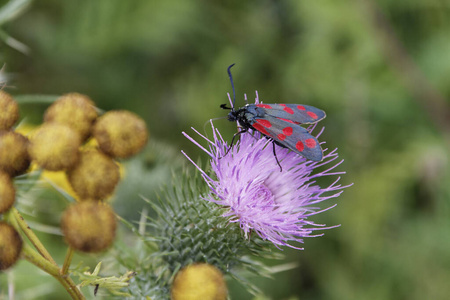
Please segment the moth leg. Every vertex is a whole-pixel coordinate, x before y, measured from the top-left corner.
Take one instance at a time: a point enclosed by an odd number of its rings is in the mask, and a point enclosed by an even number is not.
[[[273,148],[273,153],[277,163],[280,168],[280,172],[282,172],[282,167],[278,159],[276,153],[275,144],[276,143],[272,142]]]
[[[220,159],[226,156],[231,149],[234,143],[234,141],[236,137],[237,136],[248,131],[248,129],[244,129],[234,134],[232,138],[231,143],[229,147],[224,155],[218,158]]]

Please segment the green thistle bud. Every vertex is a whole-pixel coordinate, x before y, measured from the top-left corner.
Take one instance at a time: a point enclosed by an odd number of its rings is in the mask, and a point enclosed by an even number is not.
[[[111,195],[120,179],[120,174],[118,165],[108,156],[96,150],[89,150],[81,153],[79,161],[73,168],[67,171],[68,179],[73,189],[82,200],[101,200]]]
[[[127,158],[139,152],[145,145],[148,139],[148,134],[145,122],[140,117],[133,113],[126,111],[110,111],[98,118],[93,130],[93,135],[97,141],[101,151],[112,157],[119,158]]]
[[[166,188],[159,199],[146,200],[156,215],[148,218],[148,232],[142,233],[142,238],[147,247],[140,247],[136,249],[128,249],[119,254],[122,263],[127,269],[134,268],[138,274],[128,288],[130,293],[144,295],[153,299],[168,299],[170,293],[172,280],[182,268],[194,264],[205,263],[216,268],[245,286],[249,292],[256,294],[260,291],[245,278],[251,273],[266,277],[270,272],[254,257],[281,258],[274,252],[268,252],[267,248],[271,246],[270,242],[261,240],[257,235],[245,239],[238,224],[229,222],[228,218],[222,216],[227,210],[216,204],[203,199],[208,192],[208,187],[200,176],[195,176],[184,172],[178,175],[171,186]],[[139,266],[136,270],[136,262],[138,258],[143,258],[138,262]],[[146,226],[140,224],[140,229]]]
[[[48,123],[40,126],[30,139],[29,152],[30,156],[34,161],[45,169],[52,171],[64,170],[71,167],[78,161],[79,149],[81,142],[79,134],[68,126],[56,123]]]
[[[114,212],[110,206],[104,203],[95,201],[84,201],[72,205],[64,212],[61,221],[61,229],[64,234],[66,242],[75,249],[84,252],[89,252],[91,253],[100,252],[108,248],[112,243],[114,239],[116,230],[116,218]]]
[[[11,267],[18,259],[20,255],[22,248],[22,240],[20,236],[16,230],[10,225],[0,220],[0,271],[5,270]]]
[[[227,287],[222,273],[214,266],[204,263],[193,264],[186,267],[179,271],[176,276],[172,285],[171,294],[172,296],[172,300],[194,300],[198,299],[209,300],[223,300],[227,299]]]
[[[19,117],[19,108],[17,102],[15,102],[11,95],[10,95],[2,90],[0,90],[0,130],[3,129],[9,129],[15,124]]]
[[[5,212],[11,208],[15,201],[15,191],[12,180],[11,179],[9,175],[2,171],[0,171],[0,214]]]
[[[12,131],[5,131],[1,130],[0,133],[0,170],[2,170],[14,177],[23,173],[27,170],[30,164],[30,160],[28,152],[28,146],[29,142],[27,138],[20,134],[16,132]]]
[[[82,141],[86,140],[89,136],[94,122],[97,117],[97,114],[94,103],[88,96],[76,93],[70,93],[62,96],[49,107],[46,111],[44,117],[44,122],[54,122],[66,125],[77,131],[80,135]]]

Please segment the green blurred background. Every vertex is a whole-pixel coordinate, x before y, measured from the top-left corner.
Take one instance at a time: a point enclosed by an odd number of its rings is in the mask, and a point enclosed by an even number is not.
[[[236,63],[233,72],[239,107],[244,104],[243,93],[253,100],[256,89],[264,102],[302,103],[325,109],[328,117],[320,123],[327,128],[321,138],[329,148],[339,148],[340,155],[345,161],[338,169],[347,173],[342,180],[343,184],[354,183],[337,201],[338,207],[313,220],[343,226],[326,232],[325,237],[306,240],[305,251],[284,250],[287,262],[297,262],[299,267],[289,271],[277,273],[274,280],[254,278],[267,297],[273,299],[409,299],[450,299],[450,193],[448,156],[450,133],[449,103],[450,89],[450,2],[443,0],[376,1],[366,0],[317,1],[295,0],[268,1],[104,0],[63,1],[57,0],[21,1],[0,1],[2,8],[8,3],[30,4],[15,16],[11,13],[0,15],[0,62],[8,75],[8,92],[14,95],[56,95],[74,91],[87,94],[104,110],[127,109],[135,112],[146,120],[151,135],[149,149],[130,164],[128,184],[120,188],[115,207],[121,214],[133,218],[142,207],[137,194],[149,195],[170,177],[170,171],[184,162],[179,152],[182,148],[193,157],[207,158],[180,134],[192,126],[202,131],[206,120],[227,115],[218,105],[227,102],[226,93],[231,90],[226,71],[228,65]],[[45,105],[22,105],[22,114],[38,122]],[[225,120],[216,120],[215,124],[229,141],[236,127]],[[251,299],[236,283],[231,283],[232,299]],[[24,288],[39,286],[39,282],[16,274]],[[131,186],[137,199],[121,199],[119,194],[128,195]],[[0,273],[0,288],[5,292],[5,277]],[[38,299],[61,299],[50,293]],[[26,262],[20,262],[22,270],[34,268]],[[146,162],[144,171],[132,173],[141,168],[142,159]],[[132,175],[148,173],[148,177]]]

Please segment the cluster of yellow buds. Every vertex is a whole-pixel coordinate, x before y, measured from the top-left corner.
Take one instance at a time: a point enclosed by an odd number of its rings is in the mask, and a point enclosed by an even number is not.
[[[141,118],[131,112],[119,110],[107,112],[99,116],[94,103],[89,97],[76,93],[66,94],[57,99],[45,112],[43,124],[34,130],[28,138],[12,130],[19,117],[18,105],[9,94],[0,90],[0,214],[10,209],[15,200],[15,192],[12,182],[12,177],[22,174],[35,165],[49,171],[60,171],[65,173],[69,183],[76,195],[77,202],[66,209],[61,220],[61,227],[67,243],[76,250],[87,252],[99,252],[109,247],[114,239],[117,221],[113,209],[103,201],[112,194],[120,179],[119,167],[115,159],[127,158],[139,152],[145,145],[148,139],[148,134],[145,123]],[[0,236],[0,258],[2,255],[2,238]]]
[[[12,130],[12,126],[16,123],[19,117],[19,108],[17,104],[10,95],[0,90],[0,214],[4,213],[12,207],[15,201],[15,190],[12,178],[23,173],[28,169],[30,162],[27,149],[28,145],[28,139],[24,136]],[[16,262],[20,255],[22,247],[22,240],[19,234],[14,227],[4,221],[0,221],[0,271],[10,267]]]

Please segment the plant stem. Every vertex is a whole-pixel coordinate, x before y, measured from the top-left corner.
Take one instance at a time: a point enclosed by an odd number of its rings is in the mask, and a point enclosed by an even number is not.
[[[26,243],[24,243],[22,253],[23,257],[31,263],[35,265],[42,270],[51,275],[60,282],[69,294],[73,300],[84,300],[85,298],[78,289],[73,281],[70,277],[66,275],[62,275],[58,266],[56,266],[42,257],[42,256],[33,249]]]
[[[21,214],[19,212],[15,207],[12,207],[10,211],[14,219],[19,227],[24,233],[33,245],[42,256],[54,265],[57,266],[56,262],[53,259],[49,253],[25,221]]]
[[[67,274],[73,252],[70,247],[64,263],[63,269],[60,269],[59,267],[46,249],[28,225],[15,207],[12,207],[5,215],[5,216],[17,230],[22,231],[36,249],[36,252],[27,242],[23,243],[22,256],[27,260],[45,272],[51,275],[56,279],[57,279],[70,295],[73,300],[84,300],[85,298],[71,278]]]
[[[63,266],[60,272],[61,272],[61,275],[66,275],[70,266],[72,260],[73,254],[73,249],[70,245],[67,250],[66,256],[64,261]]]

